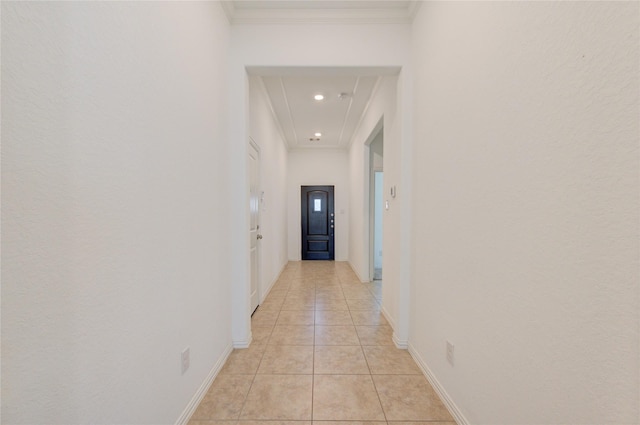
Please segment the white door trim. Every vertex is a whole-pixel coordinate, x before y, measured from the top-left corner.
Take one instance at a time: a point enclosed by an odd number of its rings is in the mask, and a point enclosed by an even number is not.
[[[249,168],[249,213],[250,217],[249,224],[249,257],[250,261],[249,278],[250,283],[249,288],[250,309],[249,314],[251,314],[258,306],[261,299],[260,286],[260,240],[262,237],[260,227],[260,193],[261,189],[260,180],[260,146],[249,136],[248,166]]]

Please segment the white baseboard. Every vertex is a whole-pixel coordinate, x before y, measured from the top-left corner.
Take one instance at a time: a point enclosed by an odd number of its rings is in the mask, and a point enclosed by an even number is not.
[[[383,304],[381,307],[381,311],[384,317],[387,321],[393,330],[395,331],[395,322],[384,306]]]
[[[393,330],[392,339],[396,347],[400,349],[408,349],[408,341],[406,340],[399,339],[395,331],[395,322],[384,306],[381,306],[381,312],[384,317],[387,321],[392,329]]]
[[[262,293],[261,296],[260,304],[262,304],[265,300],[268,295],[275,284],[279,279],[288,263],[289,262],[285,262],[276,276],[268,286],[263,295]]]
[[[206,378],[200,387],[194,395],[180,416],[175,423],[175,425],[186,425],[202,400],[208,391],[211,385],[226,362],[233,349],[230,343],[225,350],[222,355],[214,365]]]
[[[394,332],[392,336],[392,339],[395,345],[398,349],[404,349],[404,350],[408,349],[408,347],[409,345],[407,340],[403,340],[398,338],[397,334]]]
[[[252,341],[252,332],[250,331],[247,339],[245,340],[233,340],[232,343],[234,349],[242,349],[249,348],[250,345]]]
[[[461,411],[441,385],[420,355],[412,345],[408,343],[408,351],[416,362],[429,382],[445,405],[448,410],[453,417],[458,425],[470,425],[470,422],[466,418]]]
[[[356,275],[360,281],[360,282],[365,283],[371,282],[370,281],[368,278],[364,279],[363,278],[358,272],[351,262],[352,261],[347,260],[347,262],[352,270]]]

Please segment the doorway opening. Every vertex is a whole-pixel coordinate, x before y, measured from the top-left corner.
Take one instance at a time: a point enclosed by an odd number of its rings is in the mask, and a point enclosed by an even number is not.
[[[384,192],[383,185],[384,180],[383,161],[384,146],[383,133],[383,128],[380,128],[377,134],[373,139],[369,146],[370,192],[370,206],[369,210],[370,224],[370,280],[375,281],[381,281],[383,270],[383,219],[384,203],[383,196]]]
[[[335,256],[335,223],[334,200],[334,186],[301,186],[301,201],[302,249],[301,256],[302,260],[334,260]]]
[[[382,231],[383,197],[383,171],[374,171],[374,213],[373,250],[374,250],[373,261],[374,267],[373,280],[382,280],[382,238],[383,240]]]
[[[249,248],[250,268],[250,313],[253,314],[258,307],[260,298],[259,288],[260,251],[260,241],[263,237],[260,233],[260,214],[259,201],[260,179],[260,150],[258,145],[250,137],[248,158],[249,178],[249,214],[250,218],[249,225],[250,244]]]

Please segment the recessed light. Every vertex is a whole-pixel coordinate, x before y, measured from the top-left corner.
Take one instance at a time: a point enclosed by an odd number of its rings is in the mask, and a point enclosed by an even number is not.
[[[314,97],[314,99],[319,101],[324,99],[324,96],[321,94],[316,94]]]
[[[322,133],[318,132],[317,132],[313,135],[316,137],[321,137],[322,135]]]

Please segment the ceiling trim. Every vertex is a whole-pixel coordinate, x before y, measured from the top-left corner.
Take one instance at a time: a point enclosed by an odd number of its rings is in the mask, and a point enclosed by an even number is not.
[[[300,152],[319,151],[334,152],[344,153],[349,151],[349,147],[345,146],[344,148],[333,146],[299,146],[301,147],[289,148],[287,151],[291,153]]]
[[[286,89],[282,78],[279,78],[280,87],[282,91],[283,95],[283,97],[287,110],[290,121],[292,122],[292,129],[294,137],[293,143],[296,145],[300,142],[299,141],[296,129],[294,124],[295,122],[293,119],[293,115],[291,109],[291,107],[288,100],[288,94]]]
[[[379,76],[371,92],[371,94],[365,106],[357,124],[350,140],[346,145],[348,150],[352,146],[356,136],[362,125],[363,120],[370,108],[372,100],[374,99],[378,92],[382,84],[382,80],[383,80],[382,76]]]
[[[272,116],[272,118],[276,125],[279,134],[287,150],[291,147],[288,141],[283,128],[278,118],[271,100],[262,77],[254,77],[261,91],[261,95],[266,102]]]
[[[233,1],[220,1],[221,6],[223,10],[226,15],[229,22],[232,23],[234,14],[235,14],[235,7]]]
[[[408,11],[411,21],[412,22],[414,18],[417,14],[424,0],[412,0],[411,2],[410,0],[408,7]]]
[[[351,112],[352,107],[353,103],[353,96],[356,94],[359,84],[361,76],[357,76],[353,89],[351,91],[352,95],[349,98],[349,104],[347,109],[347,113],[346,113],[338,140],[338,144],[339,146],[342,142],[344,136],[344,132],[348,121],[349,119],[349,115]]]
[[[297,2],[293,1],[283,2],[252,2],[251,7],[240,7],[232,0],[220,1],[230,23],[234,25],[276,24],[411,24],[421,2],[417,0],[402,2],[403,7],[395,7],[383,6],[386,2],[367,1],[362,3],[365,7],[336,7],[342,2],[327,2],[313,1]],[[376,8],[376,3],[382,5]]]
[[[332,66],[246,66],[246,71],[249,75],[253,75],[265,77],[325,77],[348,76],[368,76],[372,77],[383,76],[397,76],[401,70],[401,66],[363,66],[359,67],[345,66],[338,67]]]

